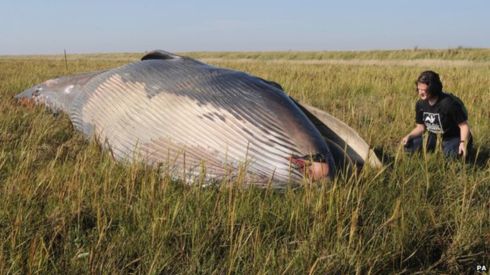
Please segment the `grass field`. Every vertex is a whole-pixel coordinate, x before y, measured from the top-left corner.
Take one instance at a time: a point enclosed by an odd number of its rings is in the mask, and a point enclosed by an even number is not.
[[[1,56],[0,62],[0,274],[37,273],[108,273],[193,274],[197,273],[238,274],[413,273],[475,273],[477,265],[490,265],[490,49],[419,50],[400,51],[338,52],[193,53],[188,55],[219,66],[241,70],[280,83],[290,95],[329,112],[353,127],[377,150],[385,165],[381,171],[366,169],[359,175],[283,191],[240,187],[240,182],[225,182],[218,187],[204,188],[179,184],[149,167],[118,164],[93,141],[86,141],[73,129],[66,115],[54,116],[41,107],[31,108],[17,105],[12,97],[26,88],[55,76],[115,67],[137,59],[141,54],[114,54],[68,55],[67,68],[63,56]],[[419,73],[429,68],[440,73],[446,90],[458,95],[468,108],[477,154],[467,162],[445,160],[439,151],[430,155],[408,156],[400,152],[399,140],[414,126],[415,80]]]

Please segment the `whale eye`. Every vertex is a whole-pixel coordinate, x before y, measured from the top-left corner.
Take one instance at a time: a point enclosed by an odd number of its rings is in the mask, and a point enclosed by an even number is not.
[[[42,87],[40,87],[36,88],[36,90],[32,93],[32,97],[36,97],[39,96],[41,91],[42,91]]]

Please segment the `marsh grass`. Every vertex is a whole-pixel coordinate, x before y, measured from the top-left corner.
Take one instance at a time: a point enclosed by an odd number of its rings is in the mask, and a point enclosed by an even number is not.
[[[438,60],[455,60],[478,61],[490,61],[490,49],[472,49],[468,48],[444,49],[415,49],[394,50],[390,51],[382,50],[358,51],[320,51],[314,52],[308,51],[256,52],[192,52],[187,54],[196,58],[213,58],[236,59],[253,59],[262,61],[283,59],[290,60],[327,60],[331,59],[338,60],[409,60],[417,59]]]
[[[328,111],[353,127],[380,153],[385,165],[382,170],[365,169],[359,175],[339,176],[334,180],[281,191],[243,187],[239,179],[204,188],[199,183],[189,186],[173,180],[166,173],[145,165],[117,163],[94,140],[86,141],[73,129],[66,115],[54,116],[41,107],[18,106],[11,97],[34,84],[55,76],[115,67],[133,59],[133,55],[97,56],[85,59],[81,56],[69,57],[67,71],[62,57],[0,58],[0,273],[148,273],[152,274],[243,273],[295,274],[300,273],[461,273],[474,272],[477,264],[490,265],[490,179],[489,155],[490,117],[490,66],[430,67],[441,74],[446,89],[460,96],[468,107],[478,155],[467,162],[445,160],[441,153],[406,156],[401,151],[398,140],[413,127],[415,94],[413,81],[425,67],[396,65],[278,64],[262,60],[277,58],[273,53],[247,54],[252,62],[241,62],[237,53],[223,55],[216,65],[245,71],[280,83],[291,96]],[[457,59],[488,60],[488,50],[455,49]],[[365,53],[303,53],[313,59],[325,55],[341,55],[362,59]],[[399,52],[379,52],[368,58],[397,59]],[[454,58],[418,50],[422,58]]]

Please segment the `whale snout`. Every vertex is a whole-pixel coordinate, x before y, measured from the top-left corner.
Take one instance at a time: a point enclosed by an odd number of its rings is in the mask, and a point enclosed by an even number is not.
[[[32,98],[35,94],[39,92],[39,88],[38,86],[34,86],[34,87],[29,88],[18,94],[14,96],[14,98],[19,100],[21,99],[28,98]]]
[[[36,86],[29,88],[18,94],[14,96],[14,99],[18,101],[21,105],[28,106],[32,106],[36,104],[36,100],[35,99],[39,94],[41,90],[41,89],[38,84]]]

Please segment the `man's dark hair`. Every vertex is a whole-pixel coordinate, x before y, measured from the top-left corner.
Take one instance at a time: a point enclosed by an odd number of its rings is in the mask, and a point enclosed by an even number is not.
[[[442,90],[443,86],[439,76],[436,72],[432,71],[423,71],[419,76],[415,84],[422,83],[428,85],[428,93],[432,95],[433,96],[439,96],[442,94]]]

